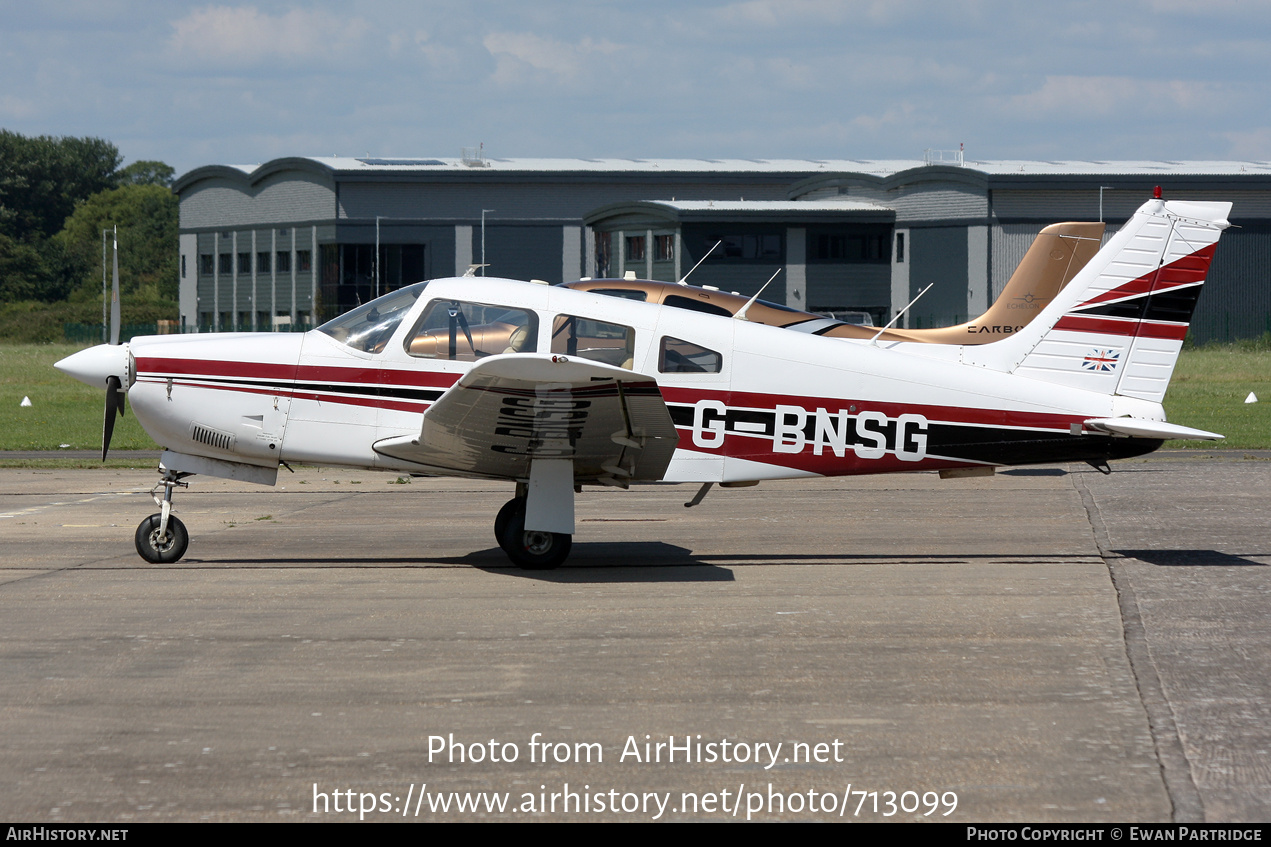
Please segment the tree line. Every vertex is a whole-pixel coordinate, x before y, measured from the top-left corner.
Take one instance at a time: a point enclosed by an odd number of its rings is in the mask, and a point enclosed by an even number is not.
[[[177,301],[178,201],[170,187],[176,172],[162,161],[138,161],[121,168],[123,158],[114,144],[102,139],[45,136],[29,137],[0,129],[0,305],[24,301],[91,301],[101,298],[102,230],[118,226],[121,288],[134,299],[156,303]]]

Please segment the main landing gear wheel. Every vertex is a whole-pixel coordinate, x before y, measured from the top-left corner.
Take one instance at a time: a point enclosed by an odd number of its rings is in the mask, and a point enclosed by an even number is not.
[[[500,546],[518,568],[530,570],[544,570],[556,568],[567,558],[572,547],[572,536],[568,534],[525,530],[525,498],[515,498],[501,507],[495,522],[496,536]]]
[[[513,498],[503,505],[497,514],[495,519],[494,528],[496,541],[504,551],[509,552],[505,543],[505,535],[507,527],[513,516],[519,508],[523,520],[525,505],[525,498]]]
[[[162,564],[177,562],[185,553],[189,542],[188,530],[176,516],[169,515],[166,533],[161,536],[160,531],[162,516],[159,512],[143,520],[138,527],[135,536],[136,549],[143,559],[151,563]]]

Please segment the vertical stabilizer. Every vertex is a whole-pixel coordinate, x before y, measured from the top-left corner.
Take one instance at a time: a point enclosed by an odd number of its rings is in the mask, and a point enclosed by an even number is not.
[[[1146,203],[1054,300],[1046,310],[1012,339],[966,350],[964,361],[1073,387],[1160,402],[1165,392],[1222,230],[1227,227],[1231,203],[1155,200]]]

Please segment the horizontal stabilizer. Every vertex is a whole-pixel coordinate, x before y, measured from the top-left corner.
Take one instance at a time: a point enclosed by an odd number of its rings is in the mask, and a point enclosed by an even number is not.
[[[1173,424],[1167,422],[1127,417],[1095,419],[1085,421],[1085,426],[1098,431],[1112,434],[1144,438],[1206,440],[1218,440],[1225,437],[1220,434]]]

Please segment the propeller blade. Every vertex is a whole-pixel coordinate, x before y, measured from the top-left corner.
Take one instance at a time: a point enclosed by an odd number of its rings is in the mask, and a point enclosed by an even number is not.
[[[112,292],[111,297],[111,324],[110,345],[119,345],[120,329],[120,307],[119,274],[117,231],[113,238]]]
[[[121,405],[122,407],[121,379],[113,375],[106,378],[107,386],[103,427],[102,461],[106,460],[110,443],[112,438],[116,415],[122,415]]]

